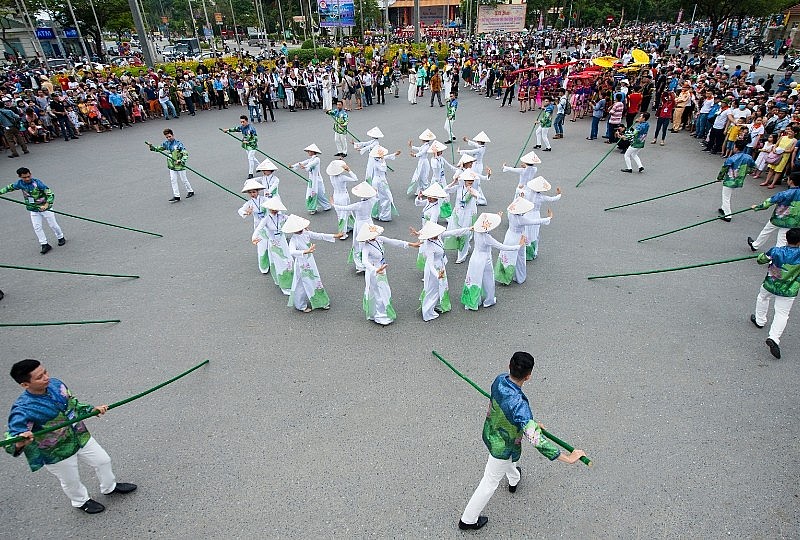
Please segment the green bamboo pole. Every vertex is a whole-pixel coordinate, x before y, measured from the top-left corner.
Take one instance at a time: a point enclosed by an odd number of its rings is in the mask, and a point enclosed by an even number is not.
[[[491,399],[490,393],[488,393],[467,377],[464,375],[445,359],[436,351],[432,351],[432,354],[448,367],[457,375],[469,384],[486,398]],[[549,439],[569,452],[574,451],[574,447],[557,437],[553,435],[546,430],[542,429],[542,434]],[[586,456],[580,458],[581,461],[588,466],[591,466],[591,460]]]
[[[750,211],[753,209],[748,207],[731,213],[724,216],[721,216],[706,220],[690,225],[649,237],[638,240],[639,243],[664,236],[698,226],[704,224],[718,221],[724,217],[728,217],[748,211]]]
[[[120,323],[120,319],[115,319],[111,320],[98,320],[76,321],[52,322],[43,322],[21,323],[0,323],[0,327],[17,327],[40,326],[74,325],[93,324]]]
[[[678,271],[696,268],[729,263],[752,259],[758,257],[757,253],[750,255],[724,260],[701,263],[679,267],[653,270],[627,273],[594,276],[590,276],[586,279],[592,280],[619,277],[633,276],[669,272]]]
[[[575,188],[580,187],[580,186],[592,173],[617,147],[614,143],[611,148],[586,174],[578,183]]]
[[[454,154],[454,150],[453,146],[454,146],[452,139],[453,139],[452,126],[452,120],[450,120],[446,115],[446,118],[448,122],[449,138],[448,137],[449,144],[451,151],[451,160],[454,164],[455,163]]]
[[[620,205],[610,207],[603,209],[606,211],[630,206],[663,198],[682,193],[707,186],[718,182],[717,179],[709,182],[698,185],[677,191],[657,196]]]
[[[231,190],[208,177],[194,169],[188,166],[185,166],[186,169],[193,172],[197,175],[213,184],[227,192],[243,200],[248,200],[244,196]],[[160,147],[153,145],[145,140],[145,144],[152,149],[165,156],[169,158],[169,154],[165,153]]]
[[[203,366],[209,363],[209,360],[205,360],[196,366],[154,387],[130,397],[109,405],[108,410],[118,407],[145,396],[189,374]],[[82,415],[68,421],[33,433],[34,437],[54,431],[81,421],[99,414],[96,410],[92,412]],[[17,442],[24,440],[24,438],[19,436],[6,439],[0,442],[1,446],[8,446]]]
[[[39,268],[4,264],[0,264],[0,268],[16,269],[34,271],[55,273],[72,274],[79,275],[100,276],[138,279],[141,276],[135,275],[107,274],[105,273],[95,273],[75,271],[71,271]]]
[[[533,124],[529,134],[515,162],[514,167],[516,167],[524,153],[531,138],[539,121],[541,115],[543,111],[540,112]]]
[[[346,127],[345,126],[346,132],[346,133],[350,135],[352,138],[358,142],[362,142],[361,140]],[[387,167],[390,171],[394,172],[394,169],[389,166],[387,162]],[[331,115],[331,111],[325,114],[327,114]],[[452,134],[451,137],[452,139]]]
[[[303,182],[308,183],[309,181],[306,177],[302,176],[293,169],[260,149],[256,148],[256,151],[268,158],[279,165],[283,167],[288,171],[294,174],[300,178]],[[221,128],[218,128],[219,130],[235,139],[240,142],[242,142],[242,139],[225,130]]]
[[[156,233],[146,231],[101,221],[71,214],[62,211],[52,210],[49,210],[56,214],[81,220],[113,227],[158,237],[163,237],[163,235]],[[2,196],[0,196],[0,199],[19,204],[26,204],[26,203]]]

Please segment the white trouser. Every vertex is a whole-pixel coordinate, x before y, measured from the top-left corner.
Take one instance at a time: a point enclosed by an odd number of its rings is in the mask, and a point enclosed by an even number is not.
[[[793,304],[795,297],[786,297],[774,295],[765,289],[762,284],[758,295],[755,310],[756,322],[760,325],[765,325],[767,320],[767,314],[769,307],[770,301],[774,299],[774,312],[773,321],[769,331],[769,336],[776,344],[780,344],[780,338],[786,326],[789,314]]]
[[[518,484],[520,480],[520,474],[511,458],[503,460],[495,458],[490,455],[486,465],[483,478],[473,494],[462,515],[461,521],[467,524],[472,524],[476,523],[482,511],[498,486],[501,479],[505,476],[508,478],[509,485],[514,486]]]
[[[255,173],[256,169],[260,163],[259,159],[256,156],[256,150],[247,150],[247,157],[249,170],[249,174],[252,175]]]
[[[446,118],[444,124],[445,136],[445,140],[452,140],[455,136],[455,130],[454,126],[455,122],[455,119],[449,120],[451,119]]]
[[[468,231],[465,235],[465,241],[462,247],[457,252],[457,262],[463,262],[467,257],[469,253],[471,244],[472,236],[472,231]]]
[[[58,478],[64,492],[70,499],[73,507],[80,507],[90,498],[87,489],[80,479],[78,466],[79,460],[93,468],[99,481],[101,494],[110,494],[116,487],[115,477],[112,470],[110,457],[92,436],[83,448],[68,458],[57,463],[43,466],[50,472]]]
[[[47,239],[42,226],[42,217],[44,217],[52,231],[55,233],[57,238],[60,239],[64,237],[62,230],[56,221],[55,215],[52,211],[37,212],[30,212],[31,220],[34,231],[39,241],[39,243],[43,245],[48,243]]]
[[[335,133],[334,137],[337,150],[337,153],[347,154],[347,142],[345,134]]]
[[[544,145],[545,148],[551,148],[551,146],[548,137],[549,127],[545,128],[544,129],[541,125],[537,125],[535,132],[536,136],[537,145],[540,146]]]
[[[180,178],[187,192],[192,192],[193,190],[187,178],[185,170],[176,171],[169,169],[171,184],[173,192],[174,197],[179,198],[180,196],[180,192],[178,186],[178,179]]]
[[[774,230],[778,230],[776,245],[776,247],[782,247],[787,245],[786,234],[789,229],[787,228],[781,228],[774,225],[769,220],[753,243],[753,248],[758,249],[767,242],[767,240]]]
[[[730,207],[732,192],[733,194],[733,188],[722,186],[722,203],[721,208],[726,215],[731,214],[731,205]]]
[[[642,168],[643,166],[641,161],[638,155],[641,149],[629,146],[624,155],[625,164],[627,169],[632,169],[632,159],[636,164],[638,168]]]

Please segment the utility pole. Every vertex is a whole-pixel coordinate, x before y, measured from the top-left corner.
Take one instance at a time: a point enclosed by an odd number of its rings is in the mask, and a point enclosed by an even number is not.
[[[235,40],[237,45],[237,49],[241,49],[237,26],[236,23],[235,15],[233,7],[232,0],[229,0],[229,5],[230,5],[233,22],[234,28]]]
[[[414,5],[413,9],[414,15],[414,41],[419,44],[420,38],[420,0],[414,0]]]
[[[215,38],[213,34],[213,28],[210,24],[208,16],[207,11],[205,0],[202,0],[202,4],[206,23],[204,30],[204,37],[206,27],[210,31],[212,35],[211,46],[212,50],[216,52],[216,45]]]
[[[25,0],[21,0],[22,7],[22,11],[24,12],[25,19],[30,27],[32,33],[35,39],[31,41],[37,56],[41,53],[41,58],[45,65],[45,67],[49,67],[46,54],[45,53],[42,45],[36,32],[36,28],[31,18],[26,5]]]
[[[98,52],[98,54],[102,60],[105,58],[105,45],[101,26],[95,10],[93,0],[89,0],[90,5],[96,24],[99,35],[100,49]]]
[[[44,4],[45,10],[53,26],[54,33],[58,44],[62,54],[64,58],[68,58],[67,52],[61,39],[59,35],[58,27],[51,11],[50,11],[46,0],[44,0]]]
[[[151,48],[149,37],[146,33],[145,30],[141,12],[140,12],[137,0],[128,0],[129,6],[131,10],[133,20],[138,34],[140,38],[140,42],[145,62],[150,67],[155,67],[155,64]]]
[[[71,2],[71,0],[67,0],[67,4],[69,8],[73,22],[74,22],[75,26],[84,55],[86,58],[86,62],[92,62],[84,39],[76,18],[74,12]]]

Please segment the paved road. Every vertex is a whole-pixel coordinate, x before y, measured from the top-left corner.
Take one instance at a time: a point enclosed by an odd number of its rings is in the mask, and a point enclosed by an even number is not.
[[[249,221],[236,216],[240,200],[192,175],[197,197],[172,205],[163,158],[146,151],[143,140],[156,141],[168,125],[190,148],[190,165],[235,190],[242,185],[246,170],[244,151],[215,128],[236,124],[240,108],[170,121],[155,120],[122,132],[36,147],[25,159],[2,161],[7,180],[16,166],[26,165],[55,189],[58,210],[164,233],[156,238],[59,217],[69,242],[42,258],[23,208],[8,203],[1,214],[3,263],[142,275],[135,281],[2,270],[0,318],[3,322],[120,318],[118,325],[0,329],[4,365],[25,357],[40,358],[86,402],[112,402],[152,386],[209,357],[211,365],[174,385],[89,422],[90,429],[112,456],[119,479],[140,484],[137,493],[113,499],[99,495],[96,480],[85,474],[90,491],[109,508],[93,518],[73,510],[48,472],[29,473],[23,461],[6,457],[0,474],[3,538],[389,537],[460,538],[455,522],[484,471],[486,452],[479,438],[487,402],[429,354],[435,348],[485,388],[517,349],[533,352],[538,363],[527,391],[536,415],[554,433],[589,452],[594,468],[547,462],[528,446],[522,456],[523,482],[514,497],[501,487],[488,505],[488,534],[504,537],[788,537],[797,536],[798,341],[795,314],[783,339],[784,360],[774,361],[749,318],[765,268],[746,262],[668,274],[589,282],[587,275],[675,266],[750,254],[744,238],[758,233],[769,214],[746,214],[646,243],[639,238],[715,216],[720,194],[717,186],[609,213],[602,208],[709,181],[721,163],[702,153],[688,136],[670,134],[665,147],[647,145],[642,154],[646,173],[623,176],[621,155],[613,153],[578,190],[573,186],[609,148],[586,140],[588,122],[570,123],[539,169],[552,183],[565,189],[551,225],[542,229],[540,259],[530,264],[527,284],[498,289],[498,305],[472,314],[455,302],[453,311],[426,325],[416,310],[421,285],[413,251],[389,250],[388,263],[398,321],[385,329],[365,320],[360,306],[364,280],[345,264],[348,243],[320,243],[316,258],[333,303],[330,312],[297,313],[256,265]],[[459,137],[485,130],[491,138],[486,160],[496,173],[485,187],[492,212],[506,208],[517,178],[500,172],[502,162],[514,163],[534,118],[464,90],[456,128]],[[392,151],[428,127],[442,137],[443,110],[390,97],[387,104],[352,113],[350,128],[359,136],[379,124]],[[335,151],[330,121],[319,112],[280,112],[276,124],[259,124],[263,149],[287,163],[303,158],[302,148],[314,141],[324,150],[324,165]],[[415,163],[405,154],[390,177],[401,216],[385,228],[388,235],[406,238],[408,225],[418,226],[419,211],[403,193]],[[303,184],[282,170],[281,192],[290,209],[303,215]],[[758,202],[770,194],[750,182],[734,195],[734,209]],[[0,379],[3,406],[9,407],[20,389],[7,376]],[[456,299],[467,267],[453,264],[448,271]],[[315,231],[334,231],[332,212],[311,217]],[[365,159],[351,154],[353,169],[363,175]]]

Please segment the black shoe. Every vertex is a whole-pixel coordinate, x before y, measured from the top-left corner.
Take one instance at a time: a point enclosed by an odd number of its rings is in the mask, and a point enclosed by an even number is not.
[[[190,198],[194,196],[194,192],[192,191],[187,193],[186,198]]]
[[[451,140],[453,141],[457,140],[457,139],[454,135]]]
[[[43,254],[45,254],[52,250],[52,246],[48,244],[43,244],[42,246],[41,244],[41,249],[40,253]]]
[[[751,314],[750,320],[757,328],[762,329],[764,328],[764,325],[759,325],[757,322],[755,314]]]
[[[779,345],[772,339],[768,338],[765,343],[767,344],[769,348],[771,353],[775,358],[779,359],[781,358],[781,354]]]
[[[63,246],[66,244],[66,240],[65,237],[63,237],[58,239],[58,246]]]
[[[130,483],[117,483],[114,489],[111,493],[125,494],[133,492],[137,489],[137,485]]]
[[[534,149],[540,149],[541,147],[541,145],[536,145],[535,144]]]
[[[96,514],[105,511],[105,506],[98,502],[92,499],[88,499],[79,509],[83,511],[88,514]]]
[[[621,169],[621,172],[630,173],[632,173],[632,169]]]
[[[519,484],[519,481],[518,484],[513,486],[509,485],[508,487],[508,491],[511,493],[515,493]],[[519,471],[520,475],[520,483],[521,481],[521,468],[518,466],[515,468]]]
[[[173,197],[167,202],[173,203],[180,202],[180,197]]]
[[[751,251],[756,252],[757,250],[758,249],[753,246],[754,240],[751,238],[753,237],[747,237],[747,242],[751,250]]]
[[[732,218],[722,216],[720,219],[726,222],[731,222],[732,220]]]
[[[481,528],[488,523],[488,518],[485,516],[480,516],[475,524],[467,524],[460,520],[459,521],[458,526],[460,530],[476,530]]]
[[[643,167],[639,167],[638,172],[641,173],[646,169]]]
[[[726,215],[725,211],[721,208],[720,209],[719,207],[718,212],[721,216],[725,216]]]
[[[553,149],[549,148],[544,148],[543,151],[550,151]]]
[[[255,176],[252,174],[248,174],[248,177],[246,178],[251,179]]]

